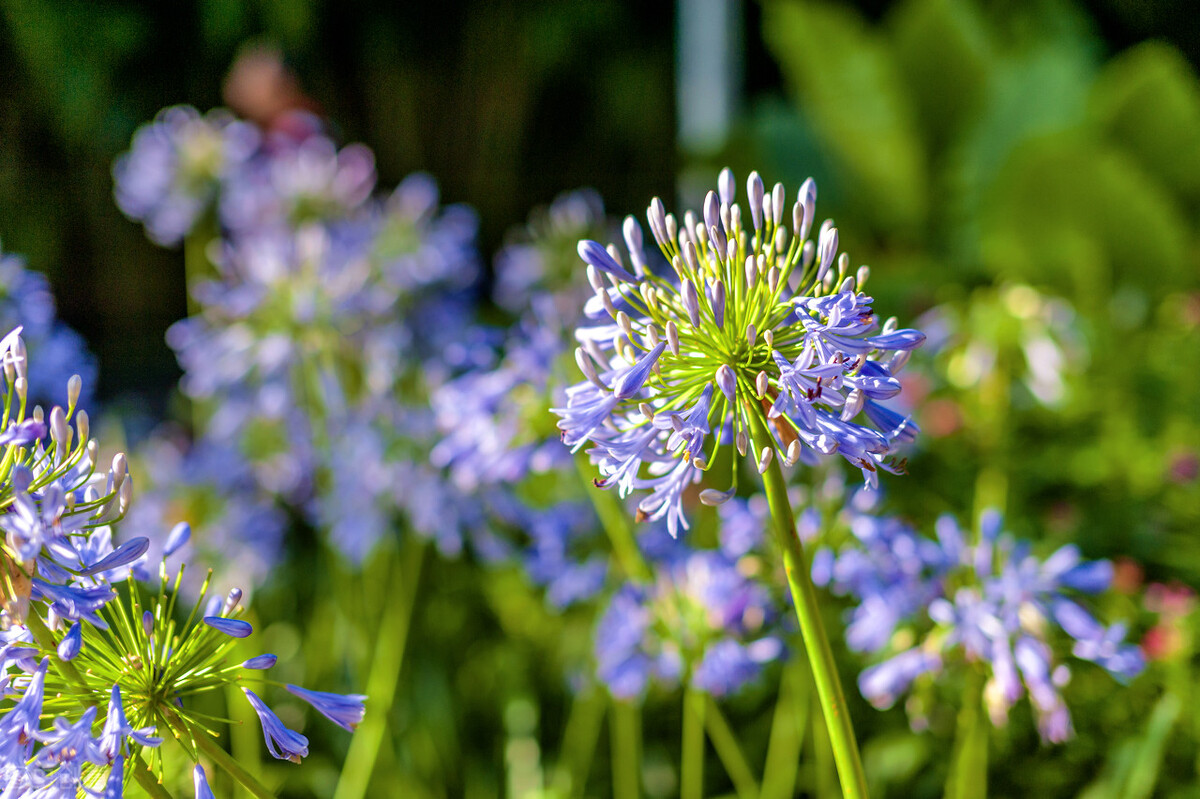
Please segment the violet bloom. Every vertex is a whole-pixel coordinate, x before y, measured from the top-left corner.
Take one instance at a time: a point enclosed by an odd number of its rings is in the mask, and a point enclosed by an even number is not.
[[[651,492],[639,505],[641,519],[665,519],[672,536],[687,528],[684,492],[710,472],[720,448],[731,443],[763,473],[777,457],[788,464],[839,455],[860,469],[868,486],[877,486],[879,471],[902,472],[906,463],[898,451],[918,433],[912,420],[881,405],[901,391],[896,375],[925,336],[878,319],[863,288],[870,271],[863,266],[851,273],[847,254],[838,255],[838,232],[828,220],[810,242],[817,189],[811,179],[803,184],[786,223],[782,183],[768,194],[756,172],[747,181],[749,220],[735,201],[732,174],[726,169],[720,176],[720,193],[708,192],[701,216],[688,211],[680,222],[655,198],[646,214],[653,237],[671,272],[655,271],[646,257],[642,227],[630,216],[623,228],[625,249],[585,239],[577,247],[594,294],[584,305],[585,322],[578,327],[576,360],[586,380],[567,389],[567,402],[555,408],[564,442],[577,450],[587,444],[603,478],[602,487],[616,487],[623,496],[635,490]],[[711,505],[727,501],[735,492],[712,489],[700,498]]]
[[[298,763],[308,754],[308,739],[299,733],[287,729],[275,713],[250,689],[243,688],[246,697],[260,718],[267,747],[273,757]]]
[[[615,696],[631,699],[643,693],[652,681],[669,688],[685,678],[698,688],[717,696],[734,693],[761,673],[763,666],[782,655],[780,639],[766,633],[772,607],[766,589],[744,576],[733,562],[717,551],[679,551],[660,567],[657,582],[652,586],[626,585],[614,596],[599,623],[596,636],[597,675]]]
[[[982,665],[988,675],[983,700],[994,726],[1005,725],[1011,706],[1028,693],[1042,739],[1059,743],[1074,734],[1062,689],[1070,680],[1070,668],[1062,660],[1062,639],[1071,642],[1066,650],[1077,659],[1092,661],[1123,682],[1141,672],[1145,664],[1138,647],[1124,642],[1125,626],[1119,623],[1106,628],[1082,604],[1079,596],[1106,591],[1113,574],[1108,563],[1083,561],[1077,548],[1067,544],[1044,559],[1032,554],[1030,545],[1002,534],[999,513],[987,512],[982,520],[980,540],[974,544],[950,516],[937,520],[937,541],[919,536],[897,520],[850,515],[855,540],[839,552],[832,566],[831,589],[856,600],[847,640],[860,649],[887,654],[887,658],[863,671],[858,685],[864,696],[878,707],[889,707],[925,675],[935,675],[964,662]],[[916,645],[894,652],[895,631],[904,628]]]

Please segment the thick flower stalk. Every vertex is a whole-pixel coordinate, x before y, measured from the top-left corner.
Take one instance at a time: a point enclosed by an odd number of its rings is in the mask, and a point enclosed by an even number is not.
[[[879,470],[902,471],[904,464],[895,451],[918,432],[912,421],[881,404],[902,388],[895,375],[925,336],[878,320],[863,289],[869,272],[865,266],[851,273],[848,255],[838,255],[838,232],[830,220],[821,225],[816,243],[809,241],[817,191],[811,179],[802,186],[785,224],[785,189],[780,183],[768,194],[756,172],[747,180],[749,220],[735,201],[734,177],[727,169],[720,175],[719,192],[708,192],[701,218],[688,211],[680,224],[655,198],[646,216],[655,241],[671,269],[658,271],[644,251],[642,227],[630,216],[623,226],[629,266],[618,249],[587,240],[578,243],[594,293],[584,309],[588,321],[577,330],[576,360],[587,379],[569,389],[566,406],[557,409],[564,442],[576,450],[591,441],[591,456],[601,472],[601,487],[617,487],[620,492],[650,491],[638,506],[641,518],[665,519],[672,534],[687,528],[684,495],[718,462],[715,450],[730,443],[765,472],[776,457],[787,464],[837,453],[862,470],[867,483],[875,486]],[[720,481],[729,488],[702,491],[701,500],[716,505],[733,496],[737,480],[736,457],[731,475]]]

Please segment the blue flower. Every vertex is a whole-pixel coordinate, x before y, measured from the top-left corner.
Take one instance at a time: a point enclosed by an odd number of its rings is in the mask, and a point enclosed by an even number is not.
[[[362,720],[365,714],[365,702],[367,697],[363,695],[346,695],[308,690],[288,683],[286,690],[306,701],[327,718],[343,728],[352,732]]]
[[[280,720],[260,698],[249,689],[242,688],[249,702],[259,716],[268,750],[275,758],[299,763],[308,753],[308,738],[286,728]]]
[[[1139,648],[1124,642],[1125,625],[1104,626],[1071,595],[1100,593],[1112,579],[1109,564],[1083,562],[1076,546],[1064,546],[1043,560],[1030,552],[1031,546],[1000,534],[1000,515],[987,511],[981,520],[979,542],[972,545],[952,517],[942,516],[936,524],[937,541],[919,536],[897,520],[850,514],[854,542],[839,553],[831,566],[831,589],[856,599],[846,637],[852,648],[886,653],[903,625],[917,628],[903,638],[924,635],[920,642],[866,669],[859,678],[860,691],[875,705],[888,708],[922,675],[934,675],[962,661],[981,664],[989,672],[983,698],[994,726],[1004,725],[1012,705],[1028,692],[1043,740],[1059,743],[1072,735],[1071,716],[1060,690],[1071,674],[1053,647],[1058,633],[1073,641],[1069,652],[1078,659],[1095,662],[1120,680],[1129,680],[1145,667]]]
[[[783,650],[778,637],[763,634],[772,614],[768,592],[739,571],[736,562],[715,551],[690,551],[681,546],[658,565],[658,578],[653,587],[627,583],[613,597],[600,620],[595,637],[597,675],[615,696],[631,699],[642,694],[653,680],[669,688],[685,677],[697,687],[718,696],[735,692],[760,674],[764,665],[778,658]]]
[[[247,622],[237,619],[229,619],[216,616],[204,616],[203,623],[224,634],[236,638],[244,638],[249,636],[253,631],[252,626]]]
[[[198,764],[193,768],[193,779],[195,799],[216,799],[208,784],[203,767]]]
[[[214,201],[221,181],[241,173],[245,164],[257,149],[260,138],[253,126],[233,119],[227,112],[215,111],[203,117],[195,109],[185,106],[177,106],[162,110],[154,121],[139,129],[133,139],[130,151],[118,158],[113,167],[114,191],[117,204],[126,215],[145,224],[148,237],[160,245],[173,246],[183,240]]]

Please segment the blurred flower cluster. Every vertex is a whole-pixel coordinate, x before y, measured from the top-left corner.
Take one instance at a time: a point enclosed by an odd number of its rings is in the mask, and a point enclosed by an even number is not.
[[[934,538],[925,537],[900,519],[875,513],[875,499],[857,492],[840,518],[851,534],[842,547],[821,549],[814,561],[814,580],[856,603],[849,613],[847,643],[851,649],[886,658],[862,672],[858,687],[874,705],[887,708],[913,688],[917,689],[907,706],[914,725],[921,726],[933,700],[934,678],[951,669],[978,669],[987,675],[982,697],[994,726],[1004,726],[1012,705],[1028,693],[1042,738],[1055,743],[1072,735],[1071,717],[1061,692],[1072,674],[1061,654],[1096,663],[1124,683],[1144,669],[1144,657],[1137,646],[1126,642],[1126,624],[1102,625],[1080,600],[1080,595],[1098,595],[1111,587],[1114,569],[1108,561],[1083,561],[1077,546],[1068,543],[1044,558],[1033,553],[1033,545],[1002,532],[1002,518],[994,511],[984,512],[977,533],[965,530],[948,514],[937,519]]]
[[[193,403],[193,446],[183,451],[161,437],[144,449],[150,462],[198,475],[187,483],[209,485],[224,523],[223,540],[254,542],[248,568],[267,569],[278,545],[276,504],[288,508],[322,531],[336,551],[359,563],[405,512],[416,530],[452,550],[462,545],[458,526],[427,510],[436,497],[399,488],[420,481],[436,491],[436,481],[408,472],[429,469],[426,453],[434,445],[425,394],[446,368],[440,356],[466,322],[479,269],[473,242],[477,221],[465,207],[439,208],[436,184],[427,175],[411,175],[386,197],[375,197],[374,155],[363,145],[335,146],[317,117],[296,111],[290,124],[265,131],[220,111],[204,115],[180,106],[166,110],[134,137],[132,148],[114,166],[117,201],[128,215],[145,223],[150,236],[163,244],[185,241],[193,313],[170,329],[168,339],[185,371],[179,387]],[[229,553],[223,542],[205,541],[204,548]],[[180,491],[185,481],[169,481],[171,491]]]

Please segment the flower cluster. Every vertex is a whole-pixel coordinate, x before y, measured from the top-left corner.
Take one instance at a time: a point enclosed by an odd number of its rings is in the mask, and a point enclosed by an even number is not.
[[[221,109],[202,115],[190,106],[176,106],[161,110],[155,120],[136,131],[130,151],[118,158],[113,167],[116,201],[121,210],[132,219],[143,222],[148,236],[163,247],[177,245],[188,235],[215,203],[224,181],[236,178],[261,145],[260,135],[254,126],[237,120]]]
[[[838,255],[838,232],[830,220],[821,225],[816,243],[808,239],[815,211],[816,187],[810,178],[801,188],[785,226],[785,188],[779,183],[768,194],[756,172],[747,180],[748,221],[735,201],[735,180],[727,169],[719,177],[719,191],[707,193],[701,218],[688,211],[681,223],[655,198],[646,215],[656,244],[671,267],[663,274],[644,252],[642,227],[630,216],[623,226],[628,262],[616,246],[585,239],[577,246],[595,294],[584,307],[587,322],[577,330],[576,360],[587,380],[568,389],[567,404],[557,409],[564,442],[577,450],[588,441],[604,487],[617,487],[623,496],[640,489],[651,493],[638,504],[641,518],[666,520],[672,535],[688,525],[683,508],[685,492],[718,462],[715,450],[730,442],[765,471],[777,455],[787,463],[838,454],[861,469],[869,485],[877,484],[879,470],[903,470],[895,450],[918,433],[914,422],[881,404],[902,389],[895,375],[925,337],[916,330],[898,329],[893,320],[880,324],[863,289],[869,270],[863,266],[851,274],[848,255]],[[701,499],[717,505],[736,492],[736,458],[730,490],[707,489]]]
[[[199,241],[206,262],[189,267],[194,313],[168,330],[168,339],[184,370],[180,388],[194,401],[198,448],[231,453],[247,464],[258,491],[286,503],[328,534],[330,542],[350,559],[360,562],[393,525],[399,512],[425,521],[428,497],[399,490],[405,466],[433,446],[422,407],[426,384],[439,378],[418,366],[453,341],[462,324],[479,268],[473,244],[477,221],[464,207],[440,208],[436,184],[424,174],[409,176],[387,198],[375,198],[374,155],[360,144],[337,149],[314,117],[312,123],[264,132],[222,139],[231,150],[218,161],[239,164],[235,170],[209,173],[215,235],[204,227],[191,227],[181,232]],[[133,211],[124,198],[140,180],[142,140],[173,140],[175,151],[185,151],[184,126],[162,127],[178,116],[223,132],[249,123],[210,120],[174,109],[140,133],[116,169],[118,199],[129,215],[148,220],[153,214]],[[435,517],[426,533],[452,548],[459,533]],[[179,172],[165,183],[181,185]]]
[[[835,593],[852,596],[859,604],[852,612],[848,640],[855,649],[890,653],[884,661],[865,670],[859,678],[859,689],[875,706],[888,707],[924,675],[938,675],[956,661],[987,671],[984,699],[993,725],[1004,725],[1011,706],[1028,693],[1036,714],[1039,732],[1046,741],[1061,742],[1072,735],[1070,715],[1060,689],[1069,681],[1070,669],[1055,653],[1060,633],[1070,640],[1073,657],[1096,663],[1122,681],[1135,676],[1145,665],[1138,647],[1125,643],[1125,625],[1104,626],[1078,601],[1077,594],[1098,594],[1110,586],[1113,571],[1108,561],[1083,561],[1075,545],[1065,545],[1044,559],[1032,554],[1030,545],[1001,534],[1001,518],[993,511],[983,515],[977,544],[948,515],[937,520],[937,540],[924,538],[898,520],[857,516],[850,525],[859,546],[851,546],[816,569],[818,581],[827,581]]]
[[[0,431],[0,529],[5,533],[0,555],[0,681],[7,700],[0,712],[0,780],[5,796],[121,796],[130,779],[162,781],[161,764],[154,774],[163,732],[170,731],[194,759],[210,746],[210,716],[194,708],[195,697],[253,678],[276,661],[272,654],[229,663],[232,647],[253,631],[241,618],[241,590],[208,599],[208,579],[186,619],[175,611],[183,567],[178,570],[170,591],[165,559],[187,543],[189,526],[179,525],[164,544],[157,594],[147,601],[142,589],[128,580],[145,557],[151,542],[145,537],[132,537],[114,547],[112,525],[129,510],[133,483],[124,454],[118,454],[107,471],[97,468],[99,445],[91,438],[87,412],[76,409],[82,386],[78,375],[67,381],[67,407],[28,408],[27,353],[18,328],[0,340],[0,356],[7,388]],[[243,690],[262,721],[267,747],[275,757],[297,760],[308,752],[304,736],[288,730],[249,688]],[[362,719],[364,697],[332,695],[287,685],[287,689],[348,730]]]
[[[95,358],[87,351],[86,344],[78,333],[57,318],[55,301],[48,282],[44,276],[27,268],[22,257],[0,251],[0,330],[10,330],[18,326],[22,327],[22,339],[39,364],[37,372],[27,376],[29,402],[50,405],[72,375],[79,374],[83,383],[78,403],[83,407],[91,407],[91,388],[95,383],[97,372]]]
[[[599,623],[595,639],[597,675],[615,697],[633,698],[643,694],[652,679],[665,687],[683,682],[718,697],[734,693],[760,673],[764,664],[776,660],[783,649],[780,639],[768,633],[773,606],[767,589],[743,574],[735,561],[714,550],[689,551],[676,546],[667,561],[659,565],[655,584],[627,583],[613,595]]]

